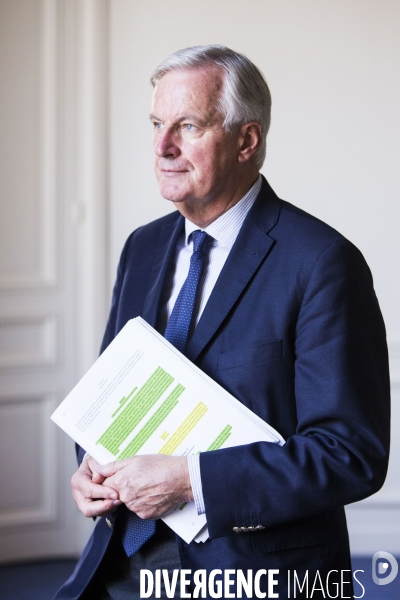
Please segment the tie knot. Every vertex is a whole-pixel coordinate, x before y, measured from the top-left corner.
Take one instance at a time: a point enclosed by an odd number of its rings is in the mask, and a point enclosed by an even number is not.
[[[206,253],[206,250],[208,243],[211,238],[205,231],[196,230],[190,235],[192,235],[193,243],[193,252],[201,252]]]

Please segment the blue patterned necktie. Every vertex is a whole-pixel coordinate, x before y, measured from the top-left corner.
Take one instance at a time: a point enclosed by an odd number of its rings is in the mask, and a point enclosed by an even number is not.
[[[193,248],[188,275],[180,291],[169,319],[165,332],[164,337],[180,351],[184,353],[187,345],[192,326],[199,284],[207,253],[207,248],[211,237],[204,231],[196,230],[191,235],[193,242]],[[128,557],[132,556],[156,531],[155,520],[143,520],[133,512],[129,511],[123,524],[122,543]]]
[[[188,275],[179,293],[169,319],[164,335],[164,337],[180,351],[184,354],[191,331],[199,284],[205,261],[210,236],[205,231],[196,230],[191,234],[193,241],[193,251],[190,262],[190,266]]]

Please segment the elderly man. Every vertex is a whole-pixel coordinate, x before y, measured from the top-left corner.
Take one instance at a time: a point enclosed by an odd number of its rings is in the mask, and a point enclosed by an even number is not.
[[[73,575],[55,597],[59,599],[138,599],[140,569],[189,569],[192,574],[198,570],[231,569],[229,592],[234,594],[236,571],[278,570],[277,584],[268,590],[268,575],[259,578],[260,591],[271,597],[293,597],[297,578],[314,586],[312,598],[326,597],[326,581],[341,585],[341,598],[352,597],[349,545],[343,506],[376,492],[385,480],[389,440],[389,388],[385,331],[368,268],[360,252],[336,231],[292,205],[279,199],[258,171],[264,162],[271,104],[269,90],[261,73],[246,57],[220,45],[182,49],[164,60],[151,76],[154,89],[151,117],[154,132],[155,169],[162,197],[174,203],[177,211],[133,232],[123,250],[102,350],[107,346],[129,319],[140,315],[162,333],[205,372],[276,429],[287,440],[284,447],[264,442],[209,452],[193,457],[148,456],[134,457],[101,466],[79,449],[80,466],[72,480],[73,496],[84,516],[101,517]],[[199,513],[205,512],[210,536],[206,543],[184,543],[158,519],[180,502],[194,499]],[[305,584],[295,597],[310,597]]]

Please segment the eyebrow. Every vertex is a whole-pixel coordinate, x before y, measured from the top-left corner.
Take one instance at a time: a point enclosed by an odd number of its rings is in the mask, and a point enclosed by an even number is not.
[[[178,119],[177,122],[188,121],[192,121],[201,124],[205,124],[204,122],[197,117],[193,115],[184,115]],[[162,119],[158,118],[155,114],[150,114],[149,117],[151,121],[155,121],[162,122]]]

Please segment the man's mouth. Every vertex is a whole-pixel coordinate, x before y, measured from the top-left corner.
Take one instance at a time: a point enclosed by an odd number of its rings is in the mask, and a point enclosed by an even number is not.
[[[167,176],[172,176],[182,174],[187,172],[187,170],[182,169],[182,170],[164,169],[160,169],[163,174]]]

